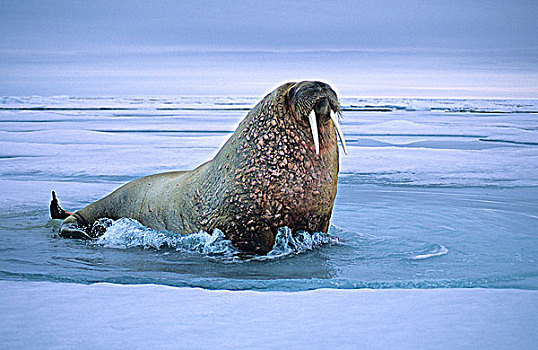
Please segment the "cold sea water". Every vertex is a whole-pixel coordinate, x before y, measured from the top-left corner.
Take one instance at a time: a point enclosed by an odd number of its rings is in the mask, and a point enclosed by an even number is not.
[[[153,230],[127,218],[115,221],[101,238],[92,242],[58,238],[59,221],[49,219],[48,207],[51,189],[57,192],[61,205],[68,210],[80,209],[134,178],[164,171],[192,169],[213,157],[259,97],[133,97],[101,98],[58,96],[36,97],[0,97],[0,280],[138,284],[146,283],[214,289],[295,291],[319,288],[455,288],[468,287],[538,289],[538,100],[364,99],[342,97],[343,116],[342,125],[350,153],[346,156],[341,152],[338,190],[329,234],[292,234],[282,227],[274,248],[267,256],[246,256],[233,248],[220,231],[184,235]]]

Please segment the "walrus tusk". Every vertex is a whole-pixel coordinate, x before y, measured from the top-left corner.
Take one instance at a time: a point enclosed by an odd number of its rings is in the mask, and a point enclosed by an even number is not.
[[[344,153],[347,155],[347,149],[344,136],[341,128],[338,122],[338,120],[336,115],[331,109],[330,114],[330,116],[333,123],[336,129],[338,135],[341,141]]]
[[[319,141],[317,125],[316,116],[314,110],[312,110],[309,116],[309,119],[313,138],[316,151],[316,154],[319,155]]]

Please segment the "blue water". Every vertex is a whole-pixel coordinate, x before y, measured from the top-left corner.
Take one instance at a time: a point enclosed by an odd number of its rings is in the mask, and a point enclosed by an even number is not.
[[[343,99],[344,117],[342,125],[348,144],[349,156],[342,155],[338,191],[329,234],[293,235],[283,227],[273,250],[267,257],[247,256],[232,247],[219,231],[186,236],[152,230],[126,218],[110,223],[105,236],[93,242],[57,238],[58,221],[48,218],[48,203],[51,190],[56,190],[65,209],[76,210],[108,193],[118,186],[139,176],[171,170],[190,169],[211,158],[230,135],[257,98],[201,97],[156,97],[79,98],[59,96],[55,97],[0,97],[0,279],[74,282],[151,283],[219,289],[296,290],[319,288],[438,288],[471,287],[538,289],[538,101],[507,100]]]

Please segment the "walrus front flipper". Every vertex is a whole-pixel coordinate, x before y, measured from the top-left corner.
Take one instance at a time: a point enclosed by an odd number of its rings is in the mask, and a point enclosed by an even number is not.
[[[60,207],[59,203],[57,199],[55,191],[52,191],[52,199],[50,203],[50,214],[52,219],[65,219],[71,215],[73,214],[69,212]]]

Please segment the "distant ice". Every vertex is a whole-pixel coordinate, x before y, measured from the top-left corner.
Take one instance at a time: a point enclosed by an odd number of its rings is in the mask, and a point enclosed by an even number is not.
[[[172,110],[207,109],[242,110],[251,108],[259,101],[261,96],[238,96],[176,95],[142,96],[129,95],[123,96],[63,96],[0,96],[0,108],[25,109],[47,109],[60,111],[64,109],[95,110],[107,110],[116,109],[128,112],[135,110]],[[481,99],[397,98],[385,97],[381,98],[369,97],[352,97],[340,96],[340,102],[344,111],[367,111],[372,110],[399,111],[421,111],[471,113],[538,113],[538,99]]]
[[[53,96],[11,97],[0,97],[2,124],[0,132],[0,154],[3,164],[0,175],[14,180],[24,178],[29,174],[40,174],[41,178],[85,179],[89,181],[99,181],[95,176],[122,181],[158,171],[191,169],[212,158],[234,130],[236,126],[258,99],[253,97],[187,96],[155,97],[85,97]],[[341,158],[341,174],[344,180],[383,184],[428,186],[533,186],[538,184],[538,126],[535,116],[538,110],[538,100],[484,100],[365,98],[344,98],[341,102],[344,110],[342,124],[350,152]],[[386,108],[390,113],[372,111]]]

